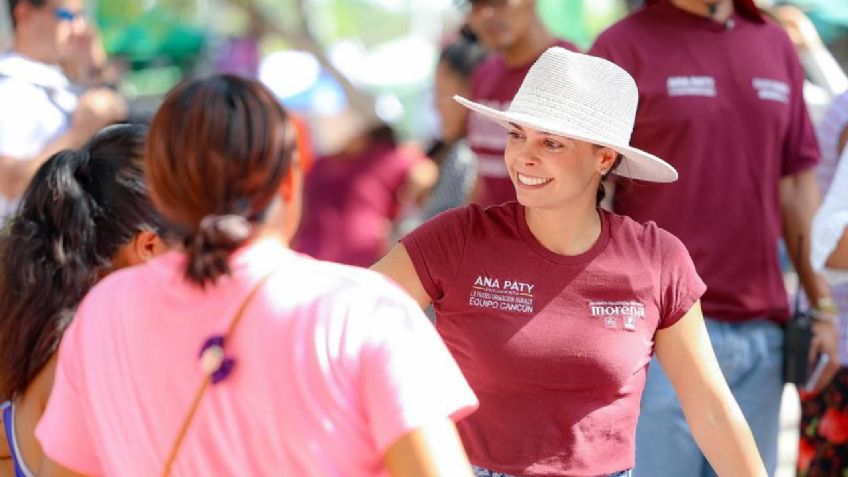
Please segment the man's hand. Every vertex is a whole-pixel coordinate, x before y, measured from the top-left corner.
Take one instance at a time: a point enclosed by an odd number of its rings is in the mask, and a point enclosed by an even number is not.
[[[838,356],[838,334],[835,315],[823,312],[816,312],[820,318],[813,321],[813,336],[810,353],[810,361],[812,366],[814,366],[820,354],[826,354],[830,359],[823,373],[810,391],[814,393],[820,392],[823,388],[829,384],[840,368]]]
[[[128,112],[126,101],[116,92],[107,88],[95,88],[87,91],[81,96],[71,122],[71,128],[86,140],[91,137],[104,127],[126,119]]]

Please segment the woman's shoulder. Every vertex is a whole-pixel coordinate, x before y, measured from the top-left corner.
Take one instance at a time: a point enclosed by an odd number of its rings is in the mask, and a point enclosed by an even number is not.
[[[628,216],[616,214],[608,211],[603,211],[607,216],[613,238],[626,239],[646,247],[665,249],[683,246],[679,239],[670,232],[660,227],[653,221],[639,222]]]
[[[282,281],[286,283],[286,287],[296,286],[302,288],[301,298],[306,301],[338,302],[344,304],[352,300],[365,301],[373,303],[382,300],[405,302],[406,294],[388,278],[381,274],[369,269],[314,259],[303,255],[298,258],[296,267],[288,272],[283,274]]]

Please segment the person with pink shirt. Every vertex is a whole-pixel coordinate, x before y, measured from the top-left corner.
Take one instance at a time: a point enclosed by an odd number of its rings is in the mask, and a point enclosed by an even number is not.
[[[471,474],[453,423],[473,411],[478,403],[454,361],[415,302],[376,272],[318,261],[291,251],[286,245],[299,220],[301,178],[291,121],[271,92],[257,82],[226,74],[180,84],[167,95],[152,122],[144,160],[152,199],[167,220],[177,248],[140,267],[119,271],[100,282],[84,299],[61,344],[53,392],[35,434],[47,455],[40,476],[112,475],[456,476]]]
[[[122,124],[104,128],[79,150],[64,150],[50,157],[37,171],[0,238],[0,352],[0,399],[8,452],[4,456],[14,469],[0,475],[31,477],[41,464],[42,452],[33,433],[51,392],[56,365],[56,351],[62,336],[85,293],[100,279],[115,270],[141,263],[164,251],[165,246],[160,236],[164,224],[162,218],[152,206],[145,186],[142,156],[146,126]]]

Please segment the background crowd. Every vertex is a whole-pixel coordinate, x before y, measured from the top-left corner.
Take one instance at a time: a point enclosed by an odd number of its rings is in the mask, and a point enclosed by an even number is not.
[[[641,222],[653,221],[676,236],[687,249],[707,290],[701,299],[708,335],[725,378],[745,417],[769,475],[778,473],[780,425],[784,391],[784,330],[796,294],[811,317],[813,361],[824,355],[819,379],[797,385],[802,410],[796,442],[780,451],[796,457],[797,476],[848,476],[848,285],[844,285],[848,240],[845,236],[845,148],[848,132],[848,1],[657,0],[639,1],[504,0],[442,1],[221,0],[165,1],[3,0],[0,64],[0,215],[6,219],[18,210],[39,217],[38,170],[62,149],[86,150],[53,166],[81,183],[105,181],[117,172],[91,170],[87,162],[108,155],[110,136],[97,133],[114,123],[150,124],[169,90],[182,80],[229,72],[260,81],[286,109],[303,182],[302,218],[290,237],[292,249],[319,259],[366,268],[378,262],[403,237],[442,212],[471,203],[487,206],[517,200],[514,184],[503,158],[510,138],[501,127],[453,101],[456,94],[497,110],[507,110],[535,61],[551,46],[607,58],[633,76],[639,88],[639,108],[630,145],[666,159],[681,177],[672,185],[617,178],[615,164],[605,170],[596,198],[603,206]],[[649,369],[637,435],[635,475],[710,475],[712,459],[702,456],[703,442],[688,429],[673,386],[655,359]],[[4,425],[15,410],[26,427],[34,428],[51,388],[57,336],[14,328],[0,320],[0,346],[27,345],[1,354],[11,360],[0,364],[0,397],[11,399],[38,384],[31,404],[5,408]],[[115,213],[135,219],[122,234],[140,241],[113,269],[131,265],[160,252],[158,234],[164,235],[175,217],[144,216],[130,198],[121,198],[134,209]],[[2,271],[23,281],[38,275],[25,262],[49,249],[64,266],[84,268],[116,256],[118,247],[92,251],[90,263],[75,263],[62,255],[85,246],[85,236],[77,244],[45,245],[26,255],[26,241],[11,244],[21,253]],[[58,304],[42,296],[0,295],[0,302],[73,308],[102,273],[82,279],[87,286]],[[456,383],[456,400],[443,410],[456,417],[475,406]],[[29,348],[42,347],[19,377],[13,363],[29,359]],[[16,236],[49,235],[50,231],[20,229]],[[122,155],[141,157],[135,141]],[[51,382],[41,388],[45,365]],[[121,133],[140,136],[147,129]],[[257,225],[272,219],[257,215]]]

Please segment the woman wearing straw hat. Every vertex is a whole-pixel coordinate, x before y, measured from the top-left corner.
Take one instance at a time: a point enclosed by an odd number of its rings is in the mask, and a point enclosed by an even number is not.
[[[456,97],[459,102],[509,130],[505,160],[519,200],[486,209],[473,205],[443,213],[414,231],[373,267],[398,281],[423,306],[434,304],[437,328],[481,402],[479,410],[457,426],[478,476],[612,476],[627,475],[634,466],[635,431],[648,363],[654,350],[674,383],[697,441],[719,475],[765,476],[751,433],[721,374],[704,327],[698,300],[706,289],[681,242],[652,223],[640,224],[597,207],[604,194],[601,179],[608,174],[659,182],[675,181],[676,171],[661,159],[628,146],[639,96],[635,82],[624,70],[604,60],[552,47],[534,64],[508,110],[503,112]]]

